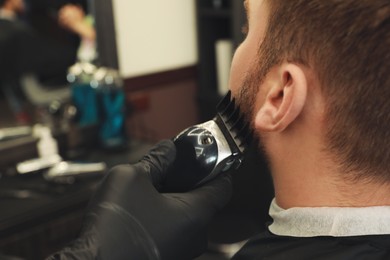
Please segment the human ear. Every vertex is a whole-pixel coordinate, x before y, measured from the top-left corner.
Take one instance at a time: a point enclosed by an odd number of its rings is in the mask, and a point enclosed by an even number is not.
[[[270,73],[276,73],[272,75],[276,80],[272,81],[265,95],[265,100],[261,107],[257,110],[255,121],[255,125],[259,130],[269,132],[275,131],[280,132],[286,129],[299,115],[302,111],[306,102],[307,90],[307,80],[305,72],[297,65],[289,63],[280,66],[279,70]]]

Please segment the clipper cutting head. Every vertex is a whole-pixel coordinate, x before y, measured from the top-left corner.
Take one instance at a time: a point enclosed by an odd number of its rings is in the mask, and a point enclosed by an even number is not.
[[[248,147],[252,139],[252,134],[250,129],[249,124],[245,119],[235,101],[231,96],[231,92],[230,90],[217,106],[217,114],[215,120],[223,133],[232,150],[233,153],[244,153]]]
[[[241,164],[244,158],[244,154],[248,147],[251,141],[251,133],[249,125],[245,120],[229,91],[227,94],[217,106],[217,115],[212,120],[187,128],[174,138],[177,153],[173,167],[166,176],[164,187],[165,192],[187,191],[200,185],[231,169],[237,169]]]

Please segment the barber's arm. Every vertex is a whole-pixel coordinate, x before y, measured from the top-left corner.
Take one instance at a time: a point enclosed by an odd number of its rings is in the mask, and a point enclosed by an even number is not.
[[[80,238],[69,247],[51,256],[50,259],[178,259],[191,259],[203,253],[207,246],[207,226],[215,213],[227,203],[231,195],[231,184],[229,176],[222,176],[198,188],[185,193],[162,194],[158,192],[162,185],[166,175],[172,165],[176,155],[175,145],[169,140],[158,143],[139,163],[132,165],[123,165],[113,168],[99,187],[92,201],[90,210],[87,215],[85,227]]]
[[[73,4],[67,4],[60,9],[58,15],[58,21],[61,26],[66,29],[77,34],[82,38],[90,40],[95,40],[96,36],[95,30],[92,24],[88,23],[85,18],[85,14],[83,10],[80,6]]]

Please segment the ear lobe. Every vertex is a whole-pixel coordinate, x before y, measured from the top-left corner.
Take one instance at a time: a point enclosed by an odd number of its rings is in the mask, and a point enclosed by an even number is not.
[[[272,84],[267,93],[264,103],[260,108],[256,115],[255,122],[256,127],[262,131],[270,132],[275,131],[280,132],[286,129],[299,115],[301,113],[306,102],[307,90],[307,80],[304,71],[298,66],[294,64],[285,64],[287,65],[282,65],[275,75],[276,79]]]

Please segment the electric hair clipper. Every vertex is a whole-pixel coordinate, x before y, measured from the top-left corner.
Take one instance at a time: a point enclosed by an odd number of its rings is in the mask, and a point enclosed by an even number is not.
[[[168,174],[164,186],[164,191],[171,192],[181,192],[190,190],[214,178],[219,174],[233,168],[238,168],[241,164],[243,160],[245,152],[250,142],[252,136],[250,131],[249,124],[244,119],[235,103],[235,100],[231,98],[230,90],[227,94],[217,106],[217,114],[214,119],[188,128],[183,131],[173,139],[176,146],[177,153],[173,168]]]

